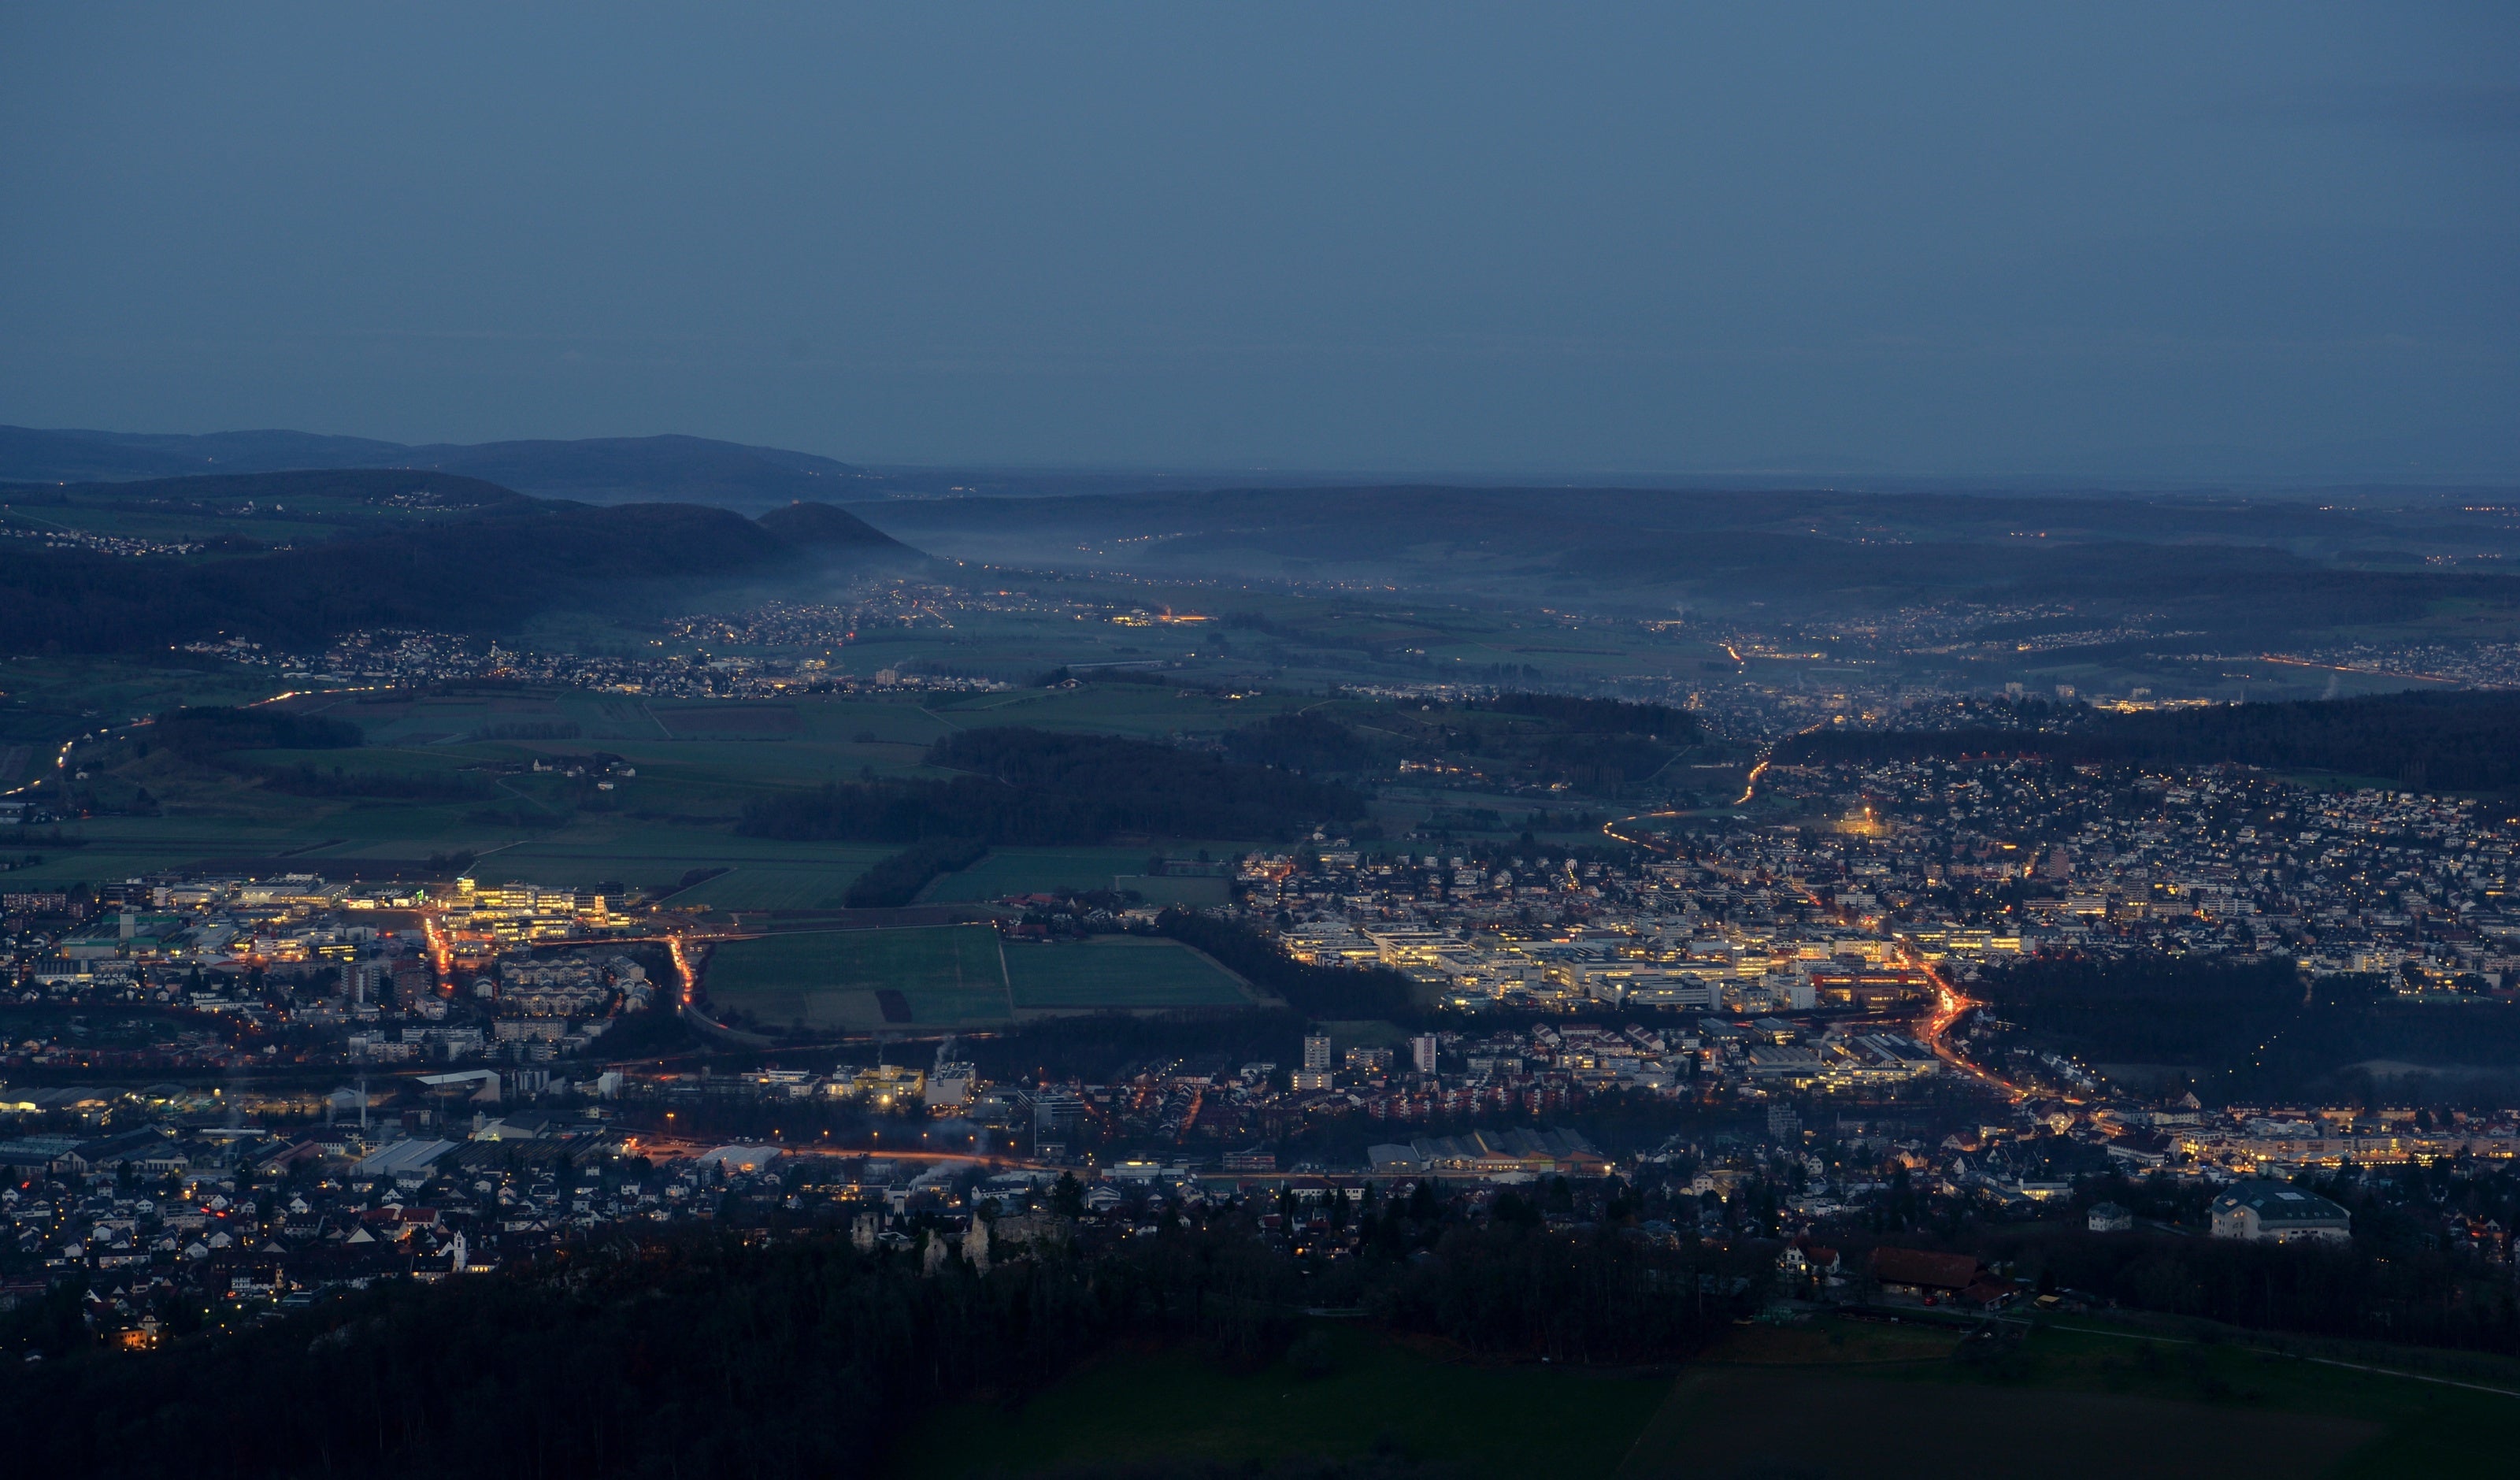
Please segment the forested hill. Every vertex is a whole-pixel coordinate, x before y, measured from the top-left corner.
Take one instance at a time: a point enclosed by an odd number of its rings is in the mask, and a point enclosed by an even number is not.
[[[2062,760],[2182,764],[2236,763],[2272,769],[2329,771],[2449,790],[2520,790],[2520,693],[2407,693],[2349,699],[2230,705],[2125,714],[2093,714],[2053,730],[1975,728],[1945,731],[1818,732],[1780,743],[1775,758],[1781,763],[1866,762],[1982,755],[2040,754]]]
[[[672,583],[807,572],[837,559],[918,560],[918,553],[868,530],[835,509],[828,518],[788,511],[783,528],[770,528],[727,510],[674,503],[598,507],[511,497],[425,526],[378,527],[306,545],[224,558],[131,557],[0,539],[0,651],[147,651],[225,633],[288,647],[317,644],[344,631],[377,626],[496,632],[546,609],[608,608]]]
[[[757,523],[776,536],[797,547],[819,549],[861,548],[907,552],[908,548],[846,511],[828,503],[797,501],[760,515]]]

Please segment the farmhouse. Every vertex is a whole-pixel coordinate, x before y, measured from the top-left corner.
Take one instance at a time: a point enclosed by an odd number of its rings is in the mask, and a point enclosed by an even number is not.
[[[1978,1278],[1979,1263],[1972,1255],[1880,1246],[1871,1251],[1870,1271],[1886,1294],[1949,1298],[1967,1288]]]

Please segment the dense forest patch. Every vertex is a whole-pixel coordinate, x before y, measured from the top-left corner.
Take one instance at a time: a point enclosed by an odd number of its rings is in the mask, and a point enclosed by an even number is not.
[[[2112,958],[2043,956],[1990,970],[1971,990],[2001,1019],[2018,1025],[2043,1045],[2069,1051],[2093,1063],[2187,1064],[2200,1072],[2200,1089],[2225,1098],[2352,1089],[2353,1066],[2374,1060],[2442,1066],[2520,1065],[2520,1005],[2493,1000],[2447,1006],[2406,1002],[2374,976],[2307,977],[2288,960],[2229,964],[2210,958],[2146,954]]]
[[[1284,838],[1306,826],[1365,816],[1367,799],[1350,788],[1211,754],[1118,737],[1063,734],[1010,727],[960,732],[937,741],[926,754],[928,764],[967,773],[947,780],[892,779],[828,785],[816,792],[761,799],[748,806],[737,830],[747,835],[796,840],[910,842],[938,837],[976,839],[991,845],[1084,844],[1127,833],[1169,837]]]

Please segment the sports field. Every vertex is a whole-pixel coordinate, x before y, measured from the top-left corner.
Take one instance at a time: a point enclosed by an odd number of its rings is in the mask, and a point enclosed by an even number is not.
[[[1250,1000],[1231,975],[1207,958],[1176,941],[1130,936],[1100,936],[1081,942],[1008,945],[1004,952],[1014,1007],[1021,1012],[1245,1006]]]
[[[945,1027],[1005,1021],[1013,1016],[995,929],[984,925],[783,933],[717,946],[703,976],[709,1001],[722,1012],[741,1012],[766,1028],[867,1030],[891,1024]]]

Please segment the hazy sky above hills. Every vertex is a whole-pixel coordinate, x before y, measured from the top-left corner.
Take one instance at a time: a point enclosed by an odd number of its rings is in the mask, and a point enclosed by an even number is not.
[[[157,431],[284,426],[421,441],[690,431],[873,461],[1573,471],[1750,467],[1936,471],[2429,468],[2520,473],[2520,5],[2477,5],[1953,6],[6,6],[0,24],[0,423]]]

